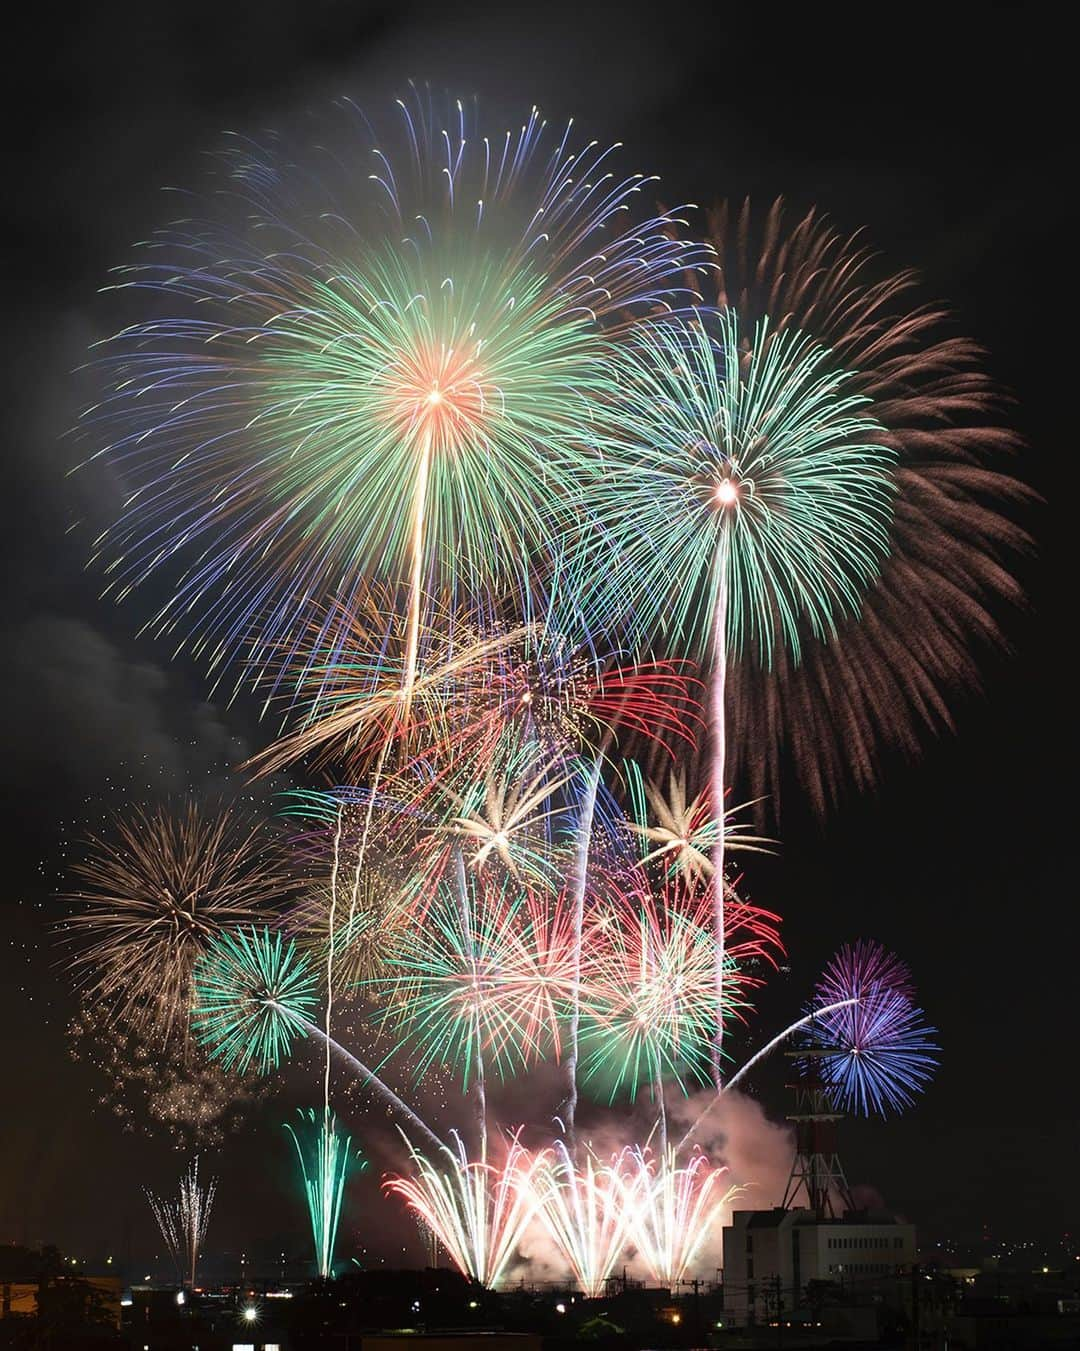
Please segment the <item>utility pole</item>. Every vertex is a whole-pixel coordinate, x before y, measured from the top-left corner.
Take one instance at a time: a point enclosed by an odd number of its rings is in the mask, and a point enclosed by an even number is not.
[[[911,1271],[912,1289],[912,1345],[915,1351],[920,1351],[921,1343],[920,1316],[920,1286],[919,1282],[920,1268],[918,1262],[913,1262]]]
[[[777,1346],[781,1347],[783,1343],[783,1304],[782,1281],[781,1275],[777,1273],[774,1278],[775,1301],[777,1320]]]

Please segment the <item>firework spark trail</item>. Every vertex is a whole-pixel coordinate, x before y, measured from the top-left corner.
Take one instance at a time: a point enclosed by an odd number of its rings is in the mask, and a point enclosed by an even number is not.
[[[327,951],[325,1032],[326,1050],[324,1073],[324,1118],[320,1141],[324,1156],[321,1162],[321,1176],[334,1176],[338,1134],[333,1128],[331,1106],[331,1029],[334,987],[334,965],[336,941],[335,921],[337,906],[337,887],[340,870],[340,848],[344,806],[339,804],[334,836]],[[386,755],[391,745],[389,737],[384,743],[376,766],[352,879],[347,934],[355,933],[355,918],[361,877],[366,859],[366,853],[374,806]],[[332,1238],[328,1246],[332,1252]]]
[[[768,1056],[771,1052],[801,1029],[822,1016],[839,1010],[857,1001],[852,998],[818,1008],[794,1022],[758,1050],[717,1092],[716,1096],[701,1113],[679,1142],[677,1149],[680,1154],[690,1142],[704,1120],[719,1103],[724,1093],[732,1091],[738,1083],[755,1065]]]
[[[196,1157],[187,1172],[181,1177],[177,1201],[164,1200],[148,1190],[146,1194],[156,1221],[176,1266],[179,1279],[191,1287],[195,1287],[198,1262],[208,1226],[217,1186],[216,1178],[204,1187],[200,1187],[198,1179],[198,1157]]]
[[[303,1027],[312,1036],[322,1040],[359,1074],[363,1082],[372,1088],[393,1111],[422,1134],[433,1147],[440,1149],[444,1147],[443,1142],[423,1121],[375,1072],[362,1062],[350,1051],[334,1039],[327,1037],[323,1029],[314,1023],[306,1022]]]
[[[737,498],[730,479],[723,479],[716,491],[724,514],[719,531],[716,566],[717,572],[713,680],[710,709],[712,748],[711,783],[712,810],[720,825],[712,854],[713,874],[713,929],[715,946],[716,1024],[713,1052],[713,1079],[719,1092],[722,1082],[724,985],[726,929],[725,912],[726,772],[726,742],[727,606],[729,537],[727,510]],[[726,487],[732,496],[722,495]]]
[[[622,669],[614,674],[619,697],[608,696],[609,714],[605,731],[589,771],[577,820],[572,882],[574,926],[574,961],[566,1070],[567,1094],[562,1111],[562,1119],[572,1155],[577,1158],[576,1116],[578,1101],[578,1070],[580,1047],[582,957],[585,905],[594,818],[603,767],[620,725],[625,721],[639,734],[661,737],[671,730],[690,745],[694,744],[692,721],[685,715],[674,715],[667,697],[674,688],[682,702],[688,702],[689,683],[681,680],[670,666],[663,663],[648,663],[649,671],[645,686],[646,696],[643,707],[634,707],[635,681]]]
[[[412,694],[415,681],[423,600],[425,523],[428,484],[432,454],[432,430],[429,422],[421,436],[420,461],[413,493],[413,524],[411,544],[411,560],[405,667],[402,690],[402,721],[407,723],[411,712]],[[438,405],[441,401],[441,393],[434,386],[427,398],[428,405]]]
[[[578,1069],[580,1044],[582,956],[585,901],[592,830],[601,773],[601,767],[607,741],[605,740],[590,771],[582,808],[577,825],[577,837],[572,878],[574,929],[574,949],[571,1004],[566,1073],[568,1091],[564,1109],[566,1131],[572,1155],[577,1158],[576,1116],[578,1101]]]

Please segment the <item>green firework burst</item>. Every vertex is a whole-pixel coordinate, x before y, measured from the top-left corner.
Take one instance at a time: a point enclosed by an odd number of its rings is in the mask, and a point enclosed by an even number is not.
[[[265,1074],[289,1055],[294,1036],[305,1036],[304,1025],[309,1021],[317,1001],[318,979],[310,959],[279,932],[254,928],[224,932],[215,939],[197,965],[195,973],[195,1006],[191,1017],[195,1035],[225,1066],[242,1072],[252,1067]]]
[[[737,654],[749,640],[767,655],[782,644],[797,655],[804,634],[830,634],[841,616],[855,612],[887,555],[893,496],[891,473],[894,458],[868,400],[854,392],[829,350],[802,333],[772,332],[765,321],[747,336],[730,310],[689,324],[670,320],[641,331],[617,356],[620,390],[597,476],[584,487],[581,507],[589,522],[578,537],[576,586],[585,615],[591,623],[630,629],[640,642],[659,632],[668,641],[711,661],[723,607],[728,649]]]

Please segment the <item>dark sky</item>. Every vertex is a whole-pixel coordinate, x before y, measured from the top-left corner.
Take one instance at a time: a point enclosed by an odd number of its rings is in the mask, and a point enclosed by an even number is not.
[[[981,696],[956,695],[957,736],[929,746],[917,767],[893,766],[875,797],[847,800],[822,828],[789,803],[782,859],[755,869],[755,898],[784,912],[793,973],[764,1001],[763,1030],[796,1007],[823,961],[844,938],[875,935],[909,958],[946,1051],[941,1075],[918,1109],[896,1124],[849,1124],[843,1144],[852,1180],[871,1184],[896,1208],[928,1227],[1051,1237],[1077,1225],[1074,898],[1064,866],[1071,844],[1061,806],[1072,722],[1064,717],[1065,610],[1054,581],[1062,572],[1063,464],[1072,458],[1074,380],[1058,357],[1072,248],[1065,245],[1064,77],[1053,34],[1034,34],[1019,15],[985,8],[970,25],[933,10],[811,9],[794,21],[788,7],[657,5],[648,14],[584,4],[510,5],[308,4],[91,5],[62,25],[46,5],[24,11],[31,26],[13,60],[5,220],[5,402],[3,680],[6,859],[0,975],[0,1240],[52,1240],[73,1250],[151,1243],[141,1184],[166,1185],[178,1168],[166,1141],[121,1135],[110,1114],[93,1110],[94,1078],[68,1058],[63,1030],[71,1005],[43,927],[66,829],[100,810],[101,788],[144,775],[173,788],[204,784],[260,734],[244,710],[207,706],[199,672],[170,662],[167,646],[134,636],[145,613],[103,605],[84,569],[86,535],[65,531],[88,507],[64,473],[73,453],[61,437],[78,409],[72,370],[97,332],[96,287],[165,213],[160,186],[193,181],[221,129],[261,128],[343,92],[373,104],[414,77],[482,98],[495,120],[516,119],[535,101],[556,121],[572,114],[599,139],[625,141],[637,166],[661,173],[668,202],[785,193],[797,207],[818,203],[843,227],[864,226],[890,262],[922,271],[928,295],[947,300],[1016,399],[1015,422],[1029,443],[1019,471],[1048,501],[1027,523],[1039,539],[1038,559],[1023,568],[1031,606],[1007,621],[1013,655],[987,659]],[[270,1216],[297,1233],[276,1108],[232,1140],[212,1165],[222,1174],[217,1243],[239,1245]],[[783,1093],[766,1079],[767,1107],[781,1113]]]

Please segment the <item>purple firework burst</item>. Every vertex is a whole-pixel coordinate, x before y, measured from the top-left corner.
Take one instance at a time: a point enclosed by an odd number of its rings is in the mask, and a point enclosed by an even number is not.
[[[914,1002],[914,988],[908,966],[876,942],[863,941],[843,947],[830,962],[816,988],[816,1004],[827,1005],[846,1000],[856,1000],[816,1020],[816,1038],[836,1052],[821,1058],[822,1074],[838,1107],[865,1115],[899,1112],[914,1104],[916,1094],[923,1090],[936,1069],[939,1048],[932,1038],[936,1030],[925,1022],[923,1013]]]

